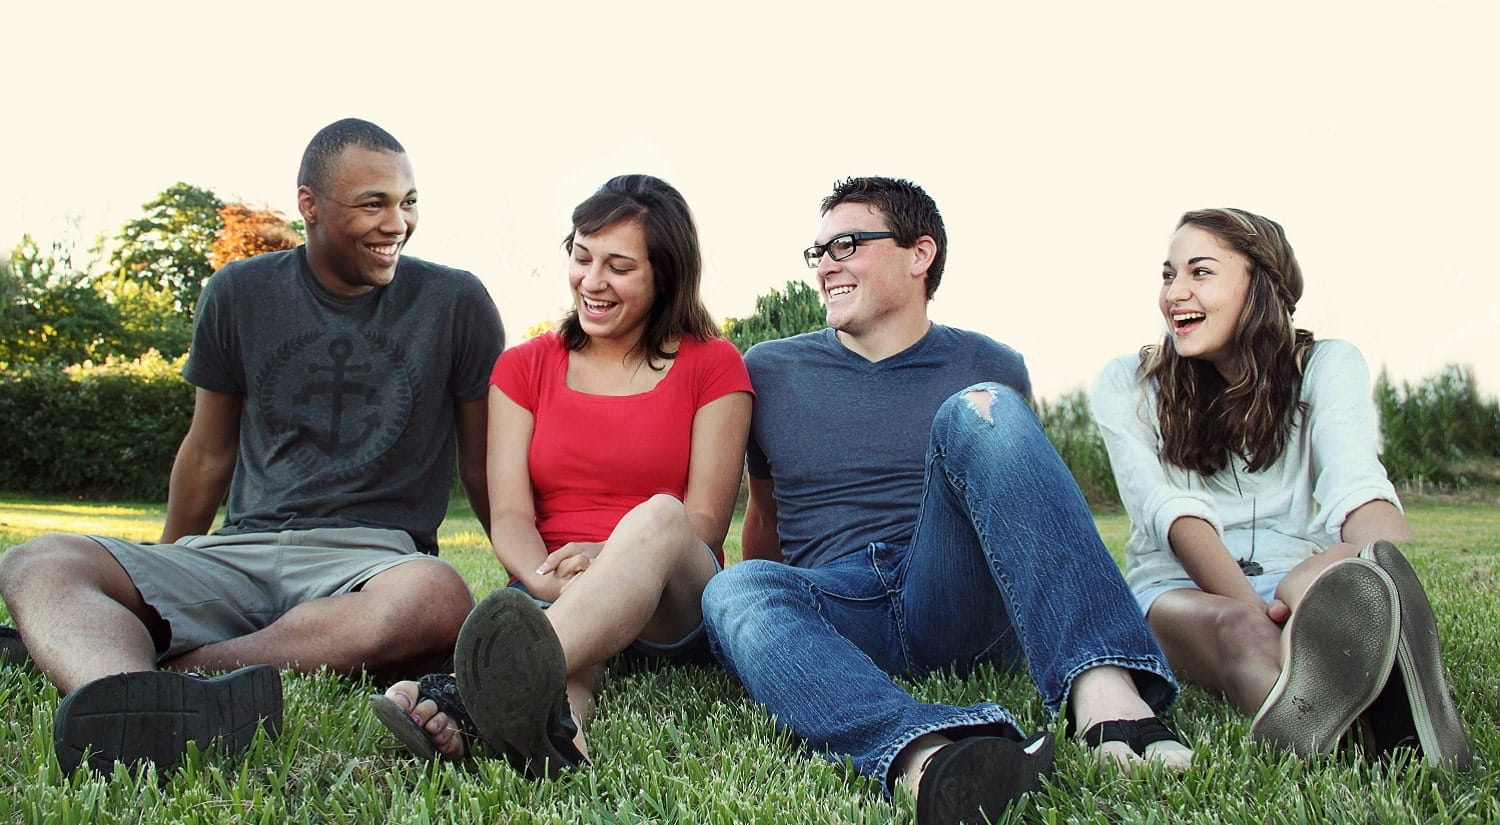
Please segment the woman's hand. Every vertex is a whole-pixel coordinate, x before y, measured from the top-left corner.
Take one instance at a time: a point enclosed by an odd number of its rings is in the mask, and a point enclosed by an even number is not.
[[[591,564],[592,560],[598,556],[603,546],[603,542],[569,542],[548,555],[536,572],[539,575],[545,575],[555,572],[558,578],[568,580],[587,570]]]
[[[1279,598],[1272,598],[1266,605],[1266,614],[1269,619],[1279,626],[1284,626],[1291,615],[1291,608],[1283,601]]]

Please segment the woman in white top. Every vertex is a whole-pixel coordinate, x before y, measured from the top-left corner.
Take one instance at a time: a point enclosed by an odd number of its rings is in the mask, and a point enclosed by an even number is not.
[[[1431,608],[1413,569],[1392,543],[1413,537],[1378,455],[1367,365],[1355,347],[1340,341],[1318,341],[1291,321],[1303,284],[1300,268],[1279,223],[1241,210],[1213,209],[1186,213],[1171,240],[1158,303],[1167,328],[1164,341],[1109,363],[1090,394],[1093,413],[1101,428],[1132,530],[1127,549],[1127,579],[1174,669],[1184,678],[1224,694],[1252,719],[1251,736],[1303,755],[1330,753],[1351,725],[1371,752],[1418,746],[1431,764],[1469,765],[1472,753],[1446,686]]]

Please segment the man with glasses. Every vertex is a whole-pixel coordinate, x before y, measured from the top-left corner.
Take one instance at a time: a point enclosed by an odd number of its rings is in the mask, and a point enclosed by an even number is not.
[[[298,177],[298,206],[308,232],[305,246],[225,265],[207,283],[197,309],[193,346],[183,376],[197,387],[192,421],[172,468],[161,544],[140,544],[114,537],[50,534],[12,549],[0,561],[0,588],[30,655],[64,695],[53,721],[59,766],[69,774],[82,763],[107,773],[115,763],[154,762],[162,772],[175,766],[191,743],[231,753],[246,749],[261,725],[274,736],[283,719],[280,668],[396,676],[442,667],[473,601],[458,571],[435,557],[455,460],[475,513],[488,529],[485,465],[488,375],[502,345],[501,321],[482,283],[471,274],[401,255],[417,223],[415,182],[406,151],[389,133],[368,121],[345,119],[323,128],[306,147]],[[221,529],[207,534],[227,491],[227,509]],[[212,678],[181,671],[232,671]]]
[[[804,251],[826,303],[828,329],[755,346],[745,358],[758,394],[749,447],[750,496],[743,529],[744,559],[711,580],[703,599],[714,652],[776,719],[834,762],[848,759],[889,791],[902,782],[915,794],[919,823],[991,820],[1051,771],[1053,743],[1047,733],[1026,738],[1012,714],[994,702],[962,707],[918,702],[890,678],[952,670],[962,674],[985,662],[1005,670],[1027,664],[1049,715],[1068,705],[1069,725],[1102,761],[1132,767],[1153,763],[1185,770],[1193,755],[1158,718],[1176,696],[1176,683],[1066,467],[1051,447],[1028,403],[1031,385],[1020,355],[986,336],[929,322],[926,308],[943,275],[947,238],[937,206],[921,188],[905,180],[854,177],[824,199],[818,242]]]

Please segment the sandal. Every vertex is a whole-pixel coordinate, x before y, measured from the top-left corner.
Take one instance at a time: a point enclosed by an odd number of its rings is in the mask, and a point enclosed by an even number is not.
[[[1146,747],[1157,742],[1168,741],[1181,743],[1177,735],[1158,717],[1131,720],[1113,720],[1096,723],[1083,733],[1080,739],[1086,746],[1097,749],[1107,742],[1124,742],[1137,756],[1146,757]]]
[[[998,820],[1002,811],[1022,795],[1040,789],[1043,779],[1052,773],[1055,747],[1051,733],[1040,733],[1022,743],[998,736],[979,736],[960,739],[935,751],[924,764],[916,801],[917,822],[921,825],[935,825],[939,823],[978,823]]]
[[[426,732],[412,717],[410,713],[383,694],[372,694],[369,698],[371,708],[377,719],[403,743],[411,753],[425,760],[436,760],[442,757]],[[472,742],[478,738],[477,730],[464,705],[454,675],[437,673],[424,676],[419,680],[416,704],[429,699],[458,726],[463,742]],[[464,757],[471,750],[466,744]]]
[[[566,692],[567,670],[563,650],[543,611],[530,596],[514,588],[502,588],[490,594],[474,608],[460,630],[455,650],[455,674],[459,693],[466,697],[469,713],[481,738],[489,747],[501,753],[516,770],[534,779],[551,779],[588,761],[572,741],[579,731],[569,709]]]
[[[1134,765],[1158,763],[1167,768],[1178,771],[1186,770],[1191,765],[1191,752],[1181,741],[1180,737],[1157,716],[1131,720],[1112,720],[1095,723],[1076,739],[1092,751],[1097,761],[1104,765],[1112,760],[1129,772]],[[1164,742],[1175,744],[1181,749],[1152,749],[1153,745]],[[1075,735],[1076,725],[1070,719],[1067,732],[1070,737]],[[1128,754],[1109,746],[1115,743],[1123,744],[1129,750]]]

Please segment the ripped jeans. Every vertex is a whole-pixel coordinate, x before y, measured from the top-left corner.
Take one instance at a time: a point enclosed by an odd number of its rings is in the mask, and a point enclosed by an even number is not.
[[[1177,685],[1114,560],[1099,538],[1086,502],[1026,401],[999,384],[977,384],[947,399],[934,418],[922,499],[913,538],[906,547],[877,543],[809,570],[757,559],[733,565],[710,580],[702,604],[713,653],[776,719],[833,762],[849,756],[856,770],[890,787],[892,762],[904,746],[923,734],[937,731],[951,738],[982,734],[1021,737],[1016,721],[1006,709],[989,701],[966,707],[919,703],[889,677],[946,670],[964,674],[983,662],[1008,671],[1027,665],[1049,715],[1056,715],[1076,675],[1100,665],[1118,665],[1131,671],[1142,697],[1160,714],[1175,699]],[[980,410],[969,393],[989,393],[988,412]]]

